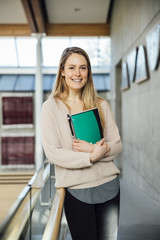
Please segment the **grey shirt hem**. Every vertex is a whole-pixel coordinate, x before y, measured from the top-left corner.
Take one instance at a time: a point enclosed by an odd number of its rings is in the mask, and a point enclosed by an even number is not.
[[[68,192],[73,196],[79,200],[86,203],[90,204],[94,204],[103,203],[112,199],[118,194],[120,187],[119,177],[117,176],[116,178],[108,182],[96,187],[87,188],[83,189],[71,189],[67,188]]]

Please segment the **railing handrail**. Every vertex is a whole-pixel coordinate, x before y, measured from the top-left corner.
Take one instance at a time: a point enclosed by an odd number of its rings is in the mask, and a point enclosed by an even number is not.
[[[49,166],[48,160],[46,159],[40,167],[35,173],[28,183],[28,186],[32,186],[38,175],[38,173],[39,175],[41,171],[44,167],[46,163],[47,165],[47,162]]]
[[[38,175],[37,173],[40,173],[40,170],[43,168],[44,164],[48,161],[45,161],[40,168],[34,175],[29,182],[27,186],[24,187],[24,188],[18,197],[14,204],[9,211],[7,215],[3,220],[0,225],[0,237],[5,232],[6,234],[6,229],[8,229],[8,227],[16,215],[20,207],[23,203],[25,200],[25,199],[29,193],[29,192],[31,189],[36,187],[32,187],[32,186]],[[49,168],[50,164],[48,162],[48,164],[44,170],[44,176],[42,180],[45,183],[47,180],[50,174],[50,170]],[[34,201],[33,199],[31,208],[33,208],[35,204],[36,200],[40,193],[41,189],[41,188],[35,192]]]
[[[59,188],[58,190],[57,188],[55,195],[52,206],[51,210],[47,223],[43,236],[42,240],[57,240],[58,238],[59,231],[60,227],[61,220],[63,209],[64,200],[65,196],[65,189],[63,188]]]

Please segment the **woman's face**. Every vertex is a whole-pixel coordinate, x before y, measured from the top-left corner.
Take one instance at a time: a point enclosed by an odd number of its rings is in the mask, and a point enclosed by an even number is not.
[[[66,77],[65,78],[65,81],[70,90],[81,90],[85,85],[87,81],[88,73],[88,67],[87,62],[84,56],[81,55],[76,53],[72,53],[74,54],[70,55],[66,61],[64,68],[64,69],[62,72],[62,76]]]

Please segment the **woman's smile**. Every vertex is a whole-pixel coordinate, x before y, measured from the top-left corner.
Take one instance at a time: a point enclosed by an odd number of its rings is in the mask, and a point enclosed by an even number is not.
[[[81,82],[83,80],[81,79],[72,79],[72,81],[77,82]]]

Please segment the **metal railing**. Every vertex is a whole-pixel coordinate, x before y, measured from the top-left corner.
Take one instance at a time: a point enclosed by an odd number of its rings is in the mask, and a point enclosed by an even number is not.
[[[65,189],[63,188],[59,189],[57,189],[52,206],[50,214],[48,220],[43,236],[42,240],[57,240],[58,238],[60,228],[61,218],[62,218],[63,206],[65,195]]]
[[[28,240],[32,240],[33,234],[32,227],[35,233],[35,225],[39,225],[40,219],[36,220],[39,222],[34,223],[34,212],[35,214],[42,209],[48,210],[47,218],[45,223],[44,223],[40,234],[38,229],[38,234],[42,237],[38,239],[49,240],[58,240],[58,237],[61,224],[61,220],[63,211],[63,206],[65,195],[65,189],[61,188],[62,189],[57,189],[51,188],[51,181],[54,181],[54,176],[51,176],[51,166],[46,160],[40,168],[34,175],[25,187],[9,211],[7,215],[1,223],[0,226],[0,240],[17,240],[21,239]],[[56,191],[53,197],[53,190]],[[46,188],[47,190],[47,198],[46,195]],[[43,192],[45,189],[45,195]],[[44,201],[44,195],[46,199]],[[38,206],[36,209],[36,204]],[[39,198],[39,202],[37,201]],[[35,224],[33,227],[33,223]]]
[[[24,187],[24,188],[13,205],[9,211],[7,215],[3,220],[0,225],[0,239],[5,240],[13,240],[19,239],[27,223],[30,219],[31,213],[33,209],[43,187],[47,180],[50,175],[50,165],[46,160],[37,172],[36,172],[29,182],[27,186]]]

